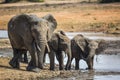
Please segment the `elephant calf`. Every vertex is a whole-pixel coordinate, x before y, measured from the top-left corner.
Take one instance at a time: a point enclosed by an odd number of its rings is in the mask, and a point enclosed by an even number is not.
[[[71,41],[72,56],[71,62],[74,57],[75,59],[75,69],[78,70],[79,68],[79,60],[81,59],[85,60],[88,66],[88,69],[93,69],[93,64],[94,56],[96,52],[96,50],[98,47],[98,42],[96,41],[91,40],[84,37],[83,35],[79,34],[75,36]]]
[[[56,54],[56,57],[59,63],[59,70],[63,70],[64,69],[63,60],[63,56],[62,51],[63,51],[67,54],[68,58],[67,63],[65,68],[67,71],[69,67],[71,62],[71,45],[70,40],[65,34],[63,31],[59,31],[53,34],[51,39],[48,43],[49,47],[50,47],[50,51],[49,55],[50,59],[50,70],[54,70],[55,66],[55,60],[54,59]]]

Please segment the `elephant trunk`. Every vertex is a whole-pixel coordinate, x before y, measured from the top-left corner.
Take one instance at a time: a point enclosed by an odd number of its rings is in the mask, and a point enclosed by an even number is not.
[[[72,47],[68,46],[68,50],[67,48],[66,53],[68,57],[67,63],[65,69],[66,70],[68,70],[71,63],[72,54],[71,53],[71,48]]]
[[[43,68],[43,60],[45,49],[46,43],[44,39],[38,39],[40,40],[36,41],[36,47],[38,60],[38,68],[44,69]]]
[[[93,49],[92,48],[89,52],[89,54],[87,58],[87,60],[88,60],[94,56],[95,54],[95,50]]]
[[[82,55],[81,54],[81,58],[85,60],[86,61],[92,58],[95,54],[95,50],[94,49],[90,49],[87,53],[87,57],[85,57]]]

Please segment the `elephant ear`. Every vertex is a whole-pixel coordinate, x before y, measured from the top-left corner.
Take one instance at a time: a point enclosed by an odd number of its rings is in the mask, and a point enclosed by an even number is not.
[[[74,39],[75,43],[78,45],[82,52],[85,52],[85,49],[87,44],[86,40],[84,36],[80,34],[79,34],[75,36]]]
[[[61,43],[64,44],[70,43],[70,39],[66,36],[65,32],[60,30],[60,32],[59,30],[56,34],[58,37]]]
[[[97,49],[99,45],[99,43],[98,42],[93,40],[89,40],[88,43],[89,43],[88,46],[90,49]]]
[[[57,22],[55,18],[50,14],[47,15],[43,17],[42,18],[46,20],[50,23],[52,23],[51,26],[54,30],[55,29],[57,28]]]

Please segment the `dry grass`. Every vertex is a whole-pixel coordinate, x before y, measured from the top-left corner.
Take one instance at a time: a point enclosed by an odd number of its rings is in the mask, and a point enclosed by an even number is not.
[[[8,10],[10,9],[3,10],[5,11],[9,14],[7,14],[4,12],[3,11],[3,16],[0,17],[0,29],[7,29],[7,24],[11,17],[17,14],[22,13],[36,14],[37,15],[40,17],[45,15],[49,13],[54,15],[58,22],[58,29],[61,29],[65,31],[107,31],[110,27],[111,29],[111,24],[116,25],[112,28],[114,28],[114,30],[118,27],[120,27],[120,3],[106,4],[86,4],[77,3],[73,4],[57,5],[53,5],[47,4],[44,6],[34,6],[34,9],[32,6],[29,8],[26,7],[28,6],[24,6],[24,9],[17,8],[13,9],[15,8]],[[1,15],[2,13],[2,12],[0,13]],[[38,8],[39,7],[41,8]]]

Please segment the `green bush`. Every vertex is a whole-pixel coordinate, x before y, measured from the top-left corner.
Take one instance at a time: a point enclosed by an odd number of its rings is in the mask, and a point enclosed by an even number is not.
[[[44,2],[44,0],[29,0],[27,1],[36,2]]]
[[[5,0],[5,3],[8,3],[21,1],[22,0]],[[27,0],[25,1],[36,2],[44,2],[44,0]]]
[[[120,2],[120,0],[98,0],[99,3],[107,3],[116,2]]]
[[[19,0],[5,0],[5,3],[16,2],[21,1]]]

